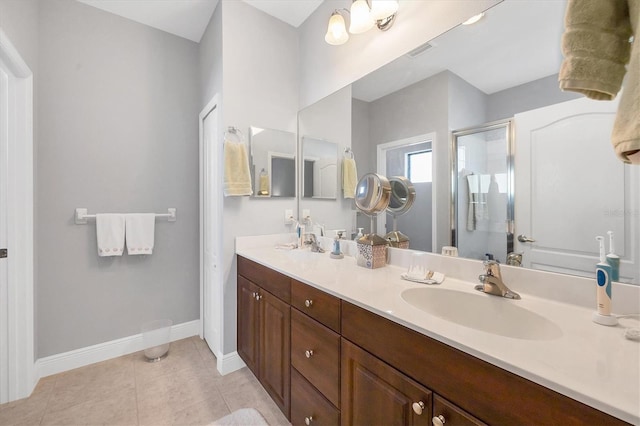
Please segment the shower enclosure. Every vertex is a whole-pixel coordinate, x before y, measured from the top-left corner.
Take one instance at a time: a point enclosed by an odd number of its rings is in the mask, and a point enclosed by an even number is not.
[[[452,177],[451,208],[452,244],[457,247],[460,257],[476,259],[495,259],[505,264],[509,253],[513,251],[514,196],[513,153],[513,125],[511,120],[506,120],[452,132]]]

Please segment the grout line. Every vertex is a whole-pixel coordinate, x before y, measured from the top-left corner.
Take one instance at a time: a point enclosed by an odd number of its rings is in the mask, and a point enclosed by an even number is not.
[[[54,380],[52,385],[52,389],[49,392],[45,406],[45,409],[44,409],[40,418],[39,425],[42,425],[45,417],[48,412],[50,402],[53,397],[54,393],[56,389],[57,381],[59,380],[59,376],[57,376]]]

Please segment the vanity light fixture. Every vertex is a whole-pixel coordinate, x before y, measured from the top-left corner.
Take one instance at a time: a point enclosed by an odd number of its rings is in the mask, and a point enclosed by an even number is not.
[[[473,16],[467,20],[462,23],[462,25],[471,25],[476,23],[481,19],[484,17],[484,12],[478,14]]]
[[[346,43],[349,38],[349,33],[354,34],[360,34],[366,32],[375,25],[381,30],[385,31],[393,25],[398,7],[398,0],[371,0],[371,7],[368,0],[353,0],[350,10],[344,9],[337,9],[331,14],[325,39],[328,44],[335,45],[340,45]],[[347,31],[343,12],[350,13],[350,23],[348,33]]]

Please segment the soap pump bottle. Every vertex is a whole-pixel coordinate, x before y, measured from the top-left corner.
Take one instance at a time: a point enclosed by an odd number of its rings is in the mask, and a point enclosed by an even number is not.
[[[341,251],[340,244],[340,240],[343,236],[343,232],[341,231],[336,231],[336,235],[334,238],[333,249],[330,254],[330,257],[334,259],[341,259],[345,257]]]
[[[607,233],[609,237],[609,252],[606,256],[606,261],[611,267],[612,272],[611,275],[611,281],[619,281],[620,261],[620,257],[615,253],[614,242],[613,231],[608,231]]]
[[[607,263],[605,254],[604,237],[598,235],[596,239],[599,243],[600,257],[599,261],[596,265],[596,277],[597,291],[596,295],[597,305],[597,311],[593,313],[592,320],[597,323],[603,325],[612,326],[617,324],[617,318],[611,315],[611,306],[612,282],[611,280],[612,270],[611,266]]]

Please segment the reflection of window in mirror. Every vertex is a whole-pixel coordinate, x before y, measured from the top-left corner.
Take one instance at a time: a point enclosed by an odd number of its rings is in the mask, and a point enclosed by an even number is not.
[[[406,177],[413,183],[423,183],[432,182],[432,150],[425,150],[412,152],[406,154]]]

